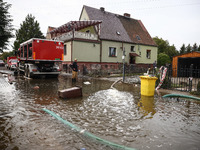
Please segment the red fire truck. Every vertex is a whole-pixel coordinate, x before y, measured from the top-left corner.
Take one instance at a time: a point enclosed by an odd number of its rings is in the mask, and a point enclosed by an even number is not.
[[[21,44],[18,53],[18,61],[19,59],[18,70],[20,72],[24,72],[25,76],[30,78],[33,77],[40,75],[51,75],[58,76],[60,72],[61,71],[60,66],[63,60],[64,43],[62,41],[58,41],[42,39],[33,38]]]
[[[9,56],[11,57],[7,57],[7,62],[6,67],[11,70],[15,70],[17,67],[17,61],[18,61],[16,56]]]

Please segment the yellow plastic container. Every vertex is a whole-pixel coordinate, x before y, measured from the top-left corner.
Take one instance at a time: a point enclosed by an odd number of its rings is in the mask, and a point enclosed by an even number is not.
[[[154,96],[155,88],[155,83],[158,78],[156,77],[142,76],[140,76],[141,82],[141,95],[148,96]]]

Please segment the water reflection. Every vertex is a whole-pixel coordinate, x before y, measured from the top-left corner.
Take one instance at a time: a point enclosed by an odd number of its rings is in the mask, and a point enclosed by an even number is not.
[[[155,106],[154,97],[152,96],[147,96],[141,95],[141,98],[139,102],[138,101],[138,106],[141,108],[139,109],[144,115],[145,116],[149,116],[147,117],[152,118],[155,113],[156,113]]]

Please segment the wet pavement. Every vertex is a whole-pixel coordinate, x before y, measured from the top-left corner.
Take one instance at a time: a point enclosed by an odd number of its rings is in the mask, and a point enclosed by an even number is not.
[[[180,149],[184,150],[188,149],[197,150],[200,148],[200,101],[190,101],[183,99],[163,99],[157,94],[153,97],[140,96],[140,86],[136,86],[132,84],[117,83],[114,89],[110,88],[113,83],[107,80],[89,79],[79,79],[77,85],[81,86],[83,91],[83,97],[67,100],[62,99],[58,97],[58,90],[76,86],[71,82],[71,78],[66,76],[59,76],[59,78],[49,79],[35,79],[29,80],[22,77],[7,76],[0,73],[0,149],[23,149],[73,150],[79,150],[84,147],[87,150],[109,150],[113,148],[104,145],[81,134],[74,131],[50,115],[41,110],[46,108],[56,113],[64,119],[85,130],[103,139],[125,146],[143,150],[150,149],[157,150]],[[88,85],[84,84],[85,81],[91,82]],[[162,95],[165,93],[159,93]]]

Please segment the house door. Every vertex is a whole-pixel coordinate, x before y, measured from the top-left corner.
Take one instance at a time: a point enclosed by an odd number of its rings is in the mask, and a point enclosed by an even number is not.
[[[135,64],[135,56],[130,55],[130,58],[129,63],[131,64]]]

